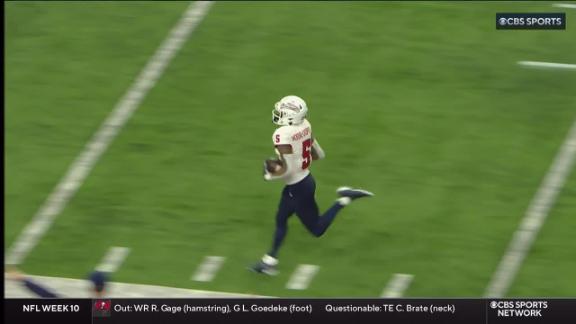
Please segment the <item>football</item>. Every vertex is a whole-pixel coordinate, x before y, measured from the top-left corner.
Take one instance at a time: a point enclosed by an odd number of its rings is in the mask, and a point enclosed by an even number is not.
[[[266,170],[271,173],[273,173],[279,170],[280,170],[283,165],[283,161],[277,158],[269,158],[271,159],[266,159],[265,162]]]

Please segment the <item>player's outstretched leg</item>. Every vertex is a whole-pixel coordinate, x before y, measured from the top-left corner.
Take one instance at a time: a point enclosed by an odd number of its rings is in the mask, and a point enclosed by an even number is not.
[[[313,215],[317,215],[317,207],[313,209],[304,210],[300,212],[297,210],[298,215],[308,229],[314,236],[319,237],[323,235],[332,223],[341,209],[347,205],[352,201],[359,198],[373,196],[374,194],[368,191],[360,189],[354,189],[347,187],[341,187],[336,191],[340,197],[336,201],[323,215],[319,217]],[[316,206],[315,201],[313,206]]]

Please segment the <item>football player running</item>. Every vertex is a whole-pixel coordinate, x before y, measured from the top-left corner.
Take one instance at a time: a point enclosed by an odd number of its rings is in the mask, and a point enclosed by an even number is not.
[[[279,161],[273,164],[264,163],[264,179],[269,180],[282,179],[286,184],[283,190],[276,216],[276,227],[272,246],[269,252],[262,257],[261,261],[251,267],[253,271],[270,275],[277,275],[278,252],[287,233],[287,220],[291,215],[296,214],[302,223],[313,236],[318,237],[323,235],[331,224],[340,210],[354,200],[360,198],[373,196],[373,193],[364,190],[341,187],[337,189],[338,200],[321,216],[315,198],[316,183],[309,169],[313,160],[319,160],[325,158],[325,154],[317,140],[313,136],[310,122],[306,118],[308,109],[304,100],[299,97],[291,95],[283,98],[275,104],[272,114],[272,121],[279,126],[273,134],[272,138]]]

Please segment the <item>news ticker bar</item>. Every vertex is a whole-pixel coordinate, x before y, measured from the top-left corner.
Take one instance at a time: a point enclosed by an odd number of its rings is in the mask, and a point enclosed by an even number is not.
[[[295,321],[302,323],[349,323],[353,322],[370,323],[392,322],[397,323],[466,323],[470,324],[505,323],[576,323],[576,298],[572,299],[91,299],[5,299],[5,319],[7,323],[108,323],[188,323],[192,322],[207,323],[236,323],[240,321],[275,323],[291,323]]]

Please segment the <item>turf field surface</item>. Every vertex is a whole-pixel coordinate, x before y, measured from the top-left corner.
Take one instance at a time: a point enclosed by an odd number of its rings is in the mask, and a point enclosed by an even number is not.
[[[395,2],[243,3],[217,2],[99,163],[22,267],[33,274],[79,278],[95,266],[110,246],[130,246],[131,254],[113,278],[117,281],[278,296],[377,296],[395,272],[415,276],[406,296],[480,296],[576,115],[573,72],[524,69],[515,63],[522,60],[576,63],[575,30],[568,25],[567,31],[497,31],[494,27],[495,12],[566,11],[569,21],[576,13],[544,3],[403,3]],[[139,3],[97,2],[8,2],[6,7],[6,189],[5,245],[12,243],[185,9],[187,2]],[[261,176],[262,160],[272,154],[270,111],[274,102],[288,93],[306,98],[314,131],[328,157],[312,166],[320,208],[328,208],[339,185],[362,186],[378,196],[346,208],[323,238],[315,239],[293,218],[280,258],[281,274],[274,278],[260,277],[244,269],[269,249],[273,227],[273,218],[282,184],[264,182]],[[571,177],[510,293],[516,295],[573,296],[576,289],[571,278],[576,266],[569,254],[576,246],[572,238],[575,176]],[[189,279],[206,255],[226,256],[225,264],[213,281],[202,284]],[[321,266],[307,291],[290,291],[284,287],[294,269],[304,263]]]

